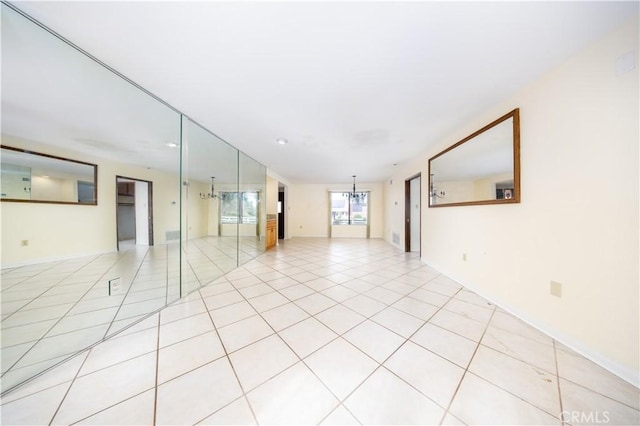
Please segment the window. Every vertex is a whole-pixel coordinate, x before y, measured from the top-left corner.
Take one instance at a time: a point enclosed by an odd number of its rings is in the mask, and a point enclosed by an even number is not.
[[[330,192],[331,208],[331,223],[334,225],[368,225],[368,192],[345,193],[341,192]]]
[[[258,192],[220,192],[220,223],[225,224],[234,224],[238,223],[245,224],[258,224],[258,200],[259,202]]]

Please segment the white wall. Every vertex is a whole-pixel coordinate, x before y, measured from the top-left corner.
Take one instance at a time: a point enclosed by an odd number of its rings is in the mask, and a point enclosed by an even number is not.
[[[161,244],[166,241],[165,232],[179,230],[179,179],[174,175],[144,168],[114,163],[89,156],[3,135],[2,144],[20,148],[28,148],[34,151],[98,164],[98,206],[3,202],[0,204],[2,235],[1,263],[3,267],[88,254],[108,252],[116,250],[116,175],[153,181],[154,233],[154,244]],[[29,240],[28,246],[21,246],[21,240]]]
[[[403,201],[403,180],[418,172],[427,177],[427,158],[518,106],[521,120],[521,170],[522,199],[521,204],[454,207],[427,209],[424,196],[422,247],[423,261],[503,306],[622,377],[638,385],[639,349],[639,149],[638,68],[623,74],[616,74],[616,59],[633,49],[638,58],[638,25],[636,20],[601,40],[527,87],[512,98],[476,117],[439,142],[438,147],[399,171],[385,187],[387,191],[385,238],[391,241],[391,233],[402,231],[402,205],[396,206],[393,201]],[[550,296],[549,289],[551,279],[562,284],[562,298]],[[467,262],[462,261],[462,253],[467,253]]]

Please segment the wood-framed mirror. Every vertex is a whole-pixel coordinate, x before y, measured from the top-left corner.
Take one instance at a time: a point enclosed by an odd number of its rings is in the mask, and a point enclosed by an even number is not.
[[[429,207],[435,207],[519,203],[521,198],[520,181],[520,129],[519,108],[508,113],[432,157],[428,160],[429,176]]]
[[[97,165],[89,163],[2,145],[0,145],[1,150],[0,185],[0,201],[68,204],[97,205]]]

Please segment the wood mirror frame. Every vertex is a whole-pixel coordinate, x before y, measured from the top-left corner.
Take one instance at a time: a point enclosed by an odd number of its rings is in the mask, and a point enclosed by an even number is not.
[[[90,205],[97,205],[97,183],[98,176],[97,165],[85,162],[8,146],[0,145],[2,151],[0,184],[2,191],[0,201],[9,202]]]
[[[519,109],[517,108],[508,113],[432,157],[428,160],[429,180],[429,207],[436,207],[519,203],[521,198],[520,179],[520,130]]]

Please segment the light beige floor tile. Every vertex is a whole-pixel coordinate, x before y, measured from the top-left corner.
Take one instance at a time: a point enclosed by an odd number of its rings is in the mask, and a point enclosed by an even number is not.
[[[218,330],[223,343],[228,353],[233,352],[243,347],[274,333],[273,329],[261,318],[257,315],[242,320],[227,326],[223,327]]]
[[[316,293],[304,297],[295,301],[296,304],[312,316],[336,304],[336,302],[328,297],[318,293]]]
[[[346,397],[376,369],[379,364],[342,338],[338,338],[311,355],[304,361],[341,401]]]
[[[481,343],[494,349],[555,374],[556,368],[556,358],[553,346],[541,343],[539,341],[526,338],[490,325],[487,329],[482,339]]]
[[[466,368],[477,346],[477,343],[447,330],[432,324],[427,323],[414,335],[411,338],[412,341],[429,350],[454,363],[463,368]]]
[[[207,311],[207,309],[204,303],[200,298],[189,302],[171,305],[161,311],[161,322],[162,324],[170,322],[203,313]]]
[[[419,288],[407,296],[432,305],[437,307],[441,307],[445,305],[448,301],[450,297],[431,291],[426,290],[422,288]]]
[[[288,424],[292,425],[311,424],[317,424],[330,412],[336,407],[339,403],[305,365],[298,363],[276,377],[252,391],[247,396],[250,403],[253,408],[259,424]]]
[[[238,290],[245,298],[250,299],[259,296],[274,292],[273,288],[266,284],[261,282],[261,283],[246,287],[241,288]]]
[[[480,340],[485,329],[485,324],[479,322],[445,310],[440,310],[430,319],[429,323],[439,326],[469,339],[476,341]]]
[[[465,423],[460,420],[451,414],[449,412],[444,418],[441,424],[441,426],[465,426]]]
[[[285,288],[279,291],[280,293],[289,299],[293,301],[315,293],[315,291],[304,284],[300,284],[296,282],[296,284]]]
[[[285,341],[296,353],[300,358],[304,358],[338,336],[327,327],[317,320],[313,318],[309,318],[278,333]]]
[[[342,302],[348,299],[357,295],[355,291],[347,287],[340,285],[326,289],[321,292],[325,296],[329,297],[337,302]]]
[[[376,287],[376,284],[366,281],[367,277],[366,276],[360,279],[351,280],[344,283],[343,286],[347,287],[358,293],[363,293],[372,289]]]
[[[262,313],[263,318],[277,331],[280,331],[309,317],[310,315],[293,303],[286,304]]]
[[[4,403],[0,407],[0,420],[3,425],[38,425],[50,423],[60,403],[64,397],[70,385],[70,382],[65,382],[13,401]]]
[[[573,425],[590,424],[631,425],[636,425],[640,424],[640,412],[636,409],[620,403],[612,399],[561,378],[560,384],[563,406],[563,416],[565,421]],[[636,400],[639,398],[636,390]]]
[[[212,331],[200,335],[165,347],[160,350],[158,356],[158,383],[163,383],[187,372],[226,355],[216,332]]]
[[[453,299],[464,301],[475,304],[482,307],[489,308],[493,308],[493,304],[479,295],[469,290],[463,288],[460,292],[459,291]]]
[[[280,293],[273,291],[273,292],[249,299],[249,303],[255,308],[257,312],[263,312],[290,302],[287,298],[281,295]]]
[[[159,344],[161,348],[198,335],[214,330],[214,326],[208,313],[204,313],[178,320],[173,322],[162,325],[160,329],[160,335]]]
[[[373,299],[363,295],[359,295],[354,297],[343,302],[342,304],[355,311],[368,318],[369,317],[383,310],[386,306],[385,304]]]
[[[88,374],[100,369],[114,365],[119,363],[148,353],[153,352],[157,349],[158,337],[157,329],[148,329],[139,332],[122,336],[115,336],[90,350],[89,355],[80,372],[80,376]]]
[[[160,425],[193,424],[206,418],[224,406],[228,404],[240,396],[242,392],[227,358],[224,357],[158,386],[157,395],[156,422]]]
[[[264,339],[243,348],[233,353],[229,357],[244,391],[248,392],[264,382],[280,373],[300,360],[291,349],[275,334]]]
[[[550,346],[554,345],[550,337],[512,315],[497,308],[491,321],[490,325],[510,332],[539,342]]]
[[[95,413],[152,388],[155,386],[156,361],[156,353],[149,353],[76,379],[70,389],[54,419],[54,424],[70,424],[85,418]]]
[[[419,390],[442,407],[447,407],[451,400],[463,375],[464,370],[458,366],[411,342],[407,342],[385,362],[384,366]]]
[[[373,322],[369,320],[367,320],[344,334],[343,337],[377,361],[381,363],[399,347],[406,339]]]
[[[106,409],[81,421],[81,424],[94,425],[120,425],[124,426],[131,425],[145,425],[153,424],[154,416],[155,390],[149,390]]]
[[[392,307],[389,307],[378,313],[370,318],[373,321],[385,327],[406,338],[410,337],[414,333],[424,324],[424,321],[417,318]]]
[[[329,288],[336,287],[339,283],[329,279],[328,277],[324,278],[321,277],[305,282],[305,285],[310,288],[317,292],[320,292]]]
[[[469,371],[499,387],[519,397],[540,409],[545,411],[551,415],[556,415],[561,411],[556,375],[510,357],[499,352],[481,345],[478,349],[469,367]]]
[[[299,282],[287,276],[283,277],[272,280],[269,280],[267,283],[273,288],[277,290],[281,290],[289,287],[294,285],[298,285],[300,283]]]
[[[382,287],[377,287],[366,292],[362,294],[382,303],[386,305],[390,305],[396,302],[404,296],[397,293]]]
[[[482,425],[561,425],[560,417],[555,417],[531,405],[519,398],[493,385],[471,373],[467,372],[449,410],[451,414],[467,424]]]
[[[384,368],[380,368],[344,402],[345,407],[363,424],[389,425],[394,424],[437,424],[444,414],[444,410]]]
[[[217,411],[217,412],[197,424],[208,425],[255,425],[256,423],[255,419],[247,402],[244,396],[237,399],[233,402]]]
[[[475,304],[453,298],[444,305],[443,309],[456,313],[467,318],[475,320],[482,323],[487,323],[491,317],[493,312],[493,307],[489,308],[481,307]]]
[[[402,311],[415,317],[426,321],[431,317],[437,312],[438,308],[428,303],[409,297],[404,297],[392,305],[393,307]]]
[[[364,321],[365,317],[341,305],[336,305],[316,315],[315,318],[319,320],[338,334],[342,334]]]
[[[216,327],[220,328],[246,318],[253,316],[257,314],[256,310],[246,301],[241,301],[224,307],[209,311]]]
[[[232,291],[212,296],[204,297],[204,301],[206,305],[208,310],[212,310],[216,309],[245,300],[245,299],[237,290]]]
[[[640,391],[636,387],[612,374],[608,371],[574,352],[570,352],[565,350],[557,350],[558,372],[559,376],[597,392],[608,396],[618,401],[635,408],[640,409]]]
[[[333,425],[337,426],[346,425],[361,425],[353,416],[344,406],[340,405],[319,424],[324,425]]]

